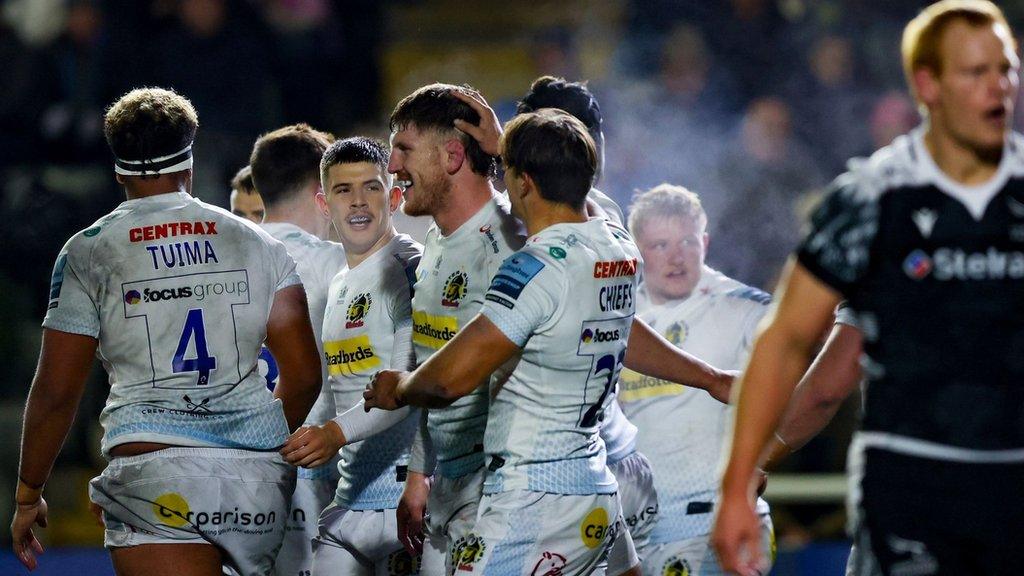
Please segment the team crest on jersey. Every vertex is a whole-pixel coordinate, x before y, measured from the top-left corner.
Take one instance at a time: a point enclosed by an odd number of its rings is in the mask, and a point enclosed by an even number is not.
[[[354,298],[350,304],[347,312],[345,328],[348,329],[362,327],[364,324],[363,320],[368,312],[372,303],[372,298],[369,293],[360,293]]]
[[[466,295],[468,288],[468,275],[464,272],[460,270],[451,274],[448,278],[444,286],[441,302],[442,306],[449,307],[458,307],[461,301]]]
[[[530,574],[533,576],[562,576],[562,569],[566,566],[567,562],[566,557],[555,552],[544,551]]]
[[[686,560],[677,556],[672,556],[665,564],[662,571],[662,576],[690,576],[691,572],[690,566]]]
[[[666,339],[674,345],[679,346],[685,341],[688,334],[688,326],[685,322],[679,321],[681,322],[676,322],[669,326],[669,327],[665,334]]]
[[[412,557],[406,550],[402,549],[388,556],[387,565],[389,576],[408,576],[420,573],[420,556]]]
[[[474,564],[481,560],[486,549],[486,544],[482,537],[472,533],[466,536],[458,539],[453,547],[451,555],[451,565],[455,567],[456,571],[471,571]]]

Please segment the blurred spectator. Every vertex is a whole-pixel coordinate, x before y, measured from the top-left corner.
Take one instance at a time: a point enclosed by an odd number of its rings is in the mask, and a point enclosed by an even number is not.
[[[195,142],[195,172],[193,190],[196,196],[215,204],[227,205],[227,195],[222,183],[229,180],[234,167],[245,164],[253,141],[267,126],[267,119],[276,116],[267,104],[269,43],[256,17],[241,4],[222,0],[180,0],[176,17],[156,40],[155,64],[161,84],[170,86],[191,99],[197,110],[203,129]]]
[[[895,137],[908,132],[920,122],[920,118],[910,98],[902,91],[893,91],[885,94],[876,102],[870,116],[870,127],[873,150],[889,145]]]
[[[716,239],[717,249],[713,244],[709,249],[709,259],[714,266],[727,275],[770,292],[774,289],[780,270],[799,239],[800,226],[795,207],[800,195],[824,184],[823,177],[808,152],[794,137],[792,127],[792,111],[782,99],[768,97],[752,101],[744,116],[737,139],[718,167],[718,177],[725,191],[722,216],[714,220],[716,225],[711,237]]]
[[[5,21],[0,20],[0,60],[3,64],[3,80],[0,84],[0,168],[19,163],[32,163],[40,161],[36,153],[39,144],[38,125],[46,100],[39,98],[38,68],[40,60],[36,53],[26,46]]]
[[[800,102],[795,129],[814,152],[822,172],[830,174],[840,172],[849,157],[862,156],[871,152],[871,136],[867,120],[872,104],[871,92],[856,77],[855,53],[850,39],[839,35],[829,34],[820,37],[812,46],[808,58],[808,75],[795,80],[789,91],[791,101]]]
[[[102,126],[103,107],[117,95],[108,80],[116,75],[107,73],[113,68],[108,58],[104,38],[104,15],[92,0],[75,0],[68,8],[64,32],[46,49],[48,92],[49,103],[38,128],[46,143],[46,160],[58,163],[84,163],[104,161],[109,155],[103,139]]]
[[[721,136],[731,131],[738,104],[738,96],[733,79],[725,68],[716,64],[699,29],[689,24],[680,24],[675,27],[663,44],[659,70],[650,80],[625,81],[619,89],[601,96],[602,102],[608,102],[606,134],[608,138],[606,190],[622,203],[628,199],[624,191],[652,187],[664,181],[677,182],[697,190],[713,205],[719,189],[711,176],[724,146]]]

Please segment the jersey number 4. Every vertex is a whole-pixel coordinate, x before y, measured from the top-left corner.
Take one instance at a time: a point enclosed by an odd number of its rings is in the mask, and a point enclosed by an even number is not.
[[[207,343],[205,322],[202,308],[188,310],[182,333],[172,360],[172,369],[173,373],[192,372],[198,372],[196,386],[206,386],[209,382],[210,373],[218,368],[216,357],[210,355]],[[194,340],[195,358],[185,358],[189,345]]]

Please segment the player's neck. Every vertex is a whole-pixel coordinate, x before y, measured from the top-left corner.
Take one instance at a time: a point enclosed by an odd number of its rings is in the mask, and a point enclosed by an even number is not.
[[[924,145],[935,163],[944,174],[954,181],[964,185],[971,186],[983,184],[992,178],[998,170],[1001,157],[1001,149],[991,153],[986,153],[977,148],[966,145],[946,130],[931,125],[924,135]]]
[[[326,238],[328,221],[321,215],[315,203],[311,197],[307,197],[303,194],[265,207],[264,224],[282,223],[295,225],[307,232],[322,239]]]
[[[553,225],[565,223],[584,223],[588,221],[585,207],[580,209],[576,209],[564,203],[549,202],[541,200],[534,200],[524,216],[528,236],[532,236]]]
[[[171,174],[162,174],[156,177],[129,177],[119,176],[118,181],[124,185],[127,200],[132,200],[165,194],[182,192],[190,193],[191,187],[190,176],[180,172]]]
[[[347,263],[351,270],[385,247],[397,235],[397,231],[392,224],[385,232],[374,244],[362,253],[357,253],[349,246],[344,246]]]
[[[481,210],[497,193],[485,177],[475,177],[463,183],[457,182],[453,183],[446,206],[443,210],[433,215],[433,218],[443,236],[449,236]]]

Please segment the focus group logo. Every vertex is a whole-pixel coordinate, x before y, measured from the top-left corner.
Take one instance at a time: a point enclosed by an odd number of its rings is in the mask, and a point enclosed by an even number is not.
[[[216,281],[167,288],[147,287],[140,289],[134,288],[127,290],[124,294],[125,303],[133,306],[143,302],[148,303],[162,302],[180,299],[192,299],[198,301],[203,301],[212,296],[231,295],[244,295],[248,293],[248,284],[246,280],[240,280],[226,282]]]
[[[903,261],[902,268],[905,274],[912,279],[920,281],[931,275],[935,279],[940,281],[957,280],[985,280],[1020,279],[1024,278],[1024,252],[1016,251],[1003,251],[991,246],[985,251],[970,252],[957,248],[939,248],[931,255],[920,249],[913,250]]]

